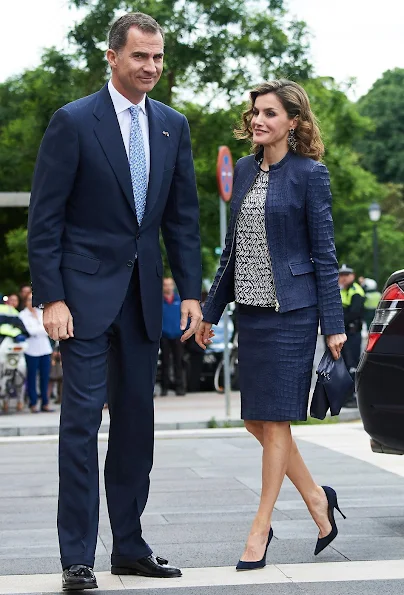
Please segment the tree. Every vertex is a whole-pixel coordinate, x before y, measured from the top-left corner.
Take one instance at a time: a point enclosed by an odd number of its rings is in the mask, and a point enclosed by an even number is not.
[[[0,85],[0,191],[29,191],[37,152],[42,136],[53,113],[64,104],[82,95],[83,71],[73,66],[73,57],[60,53],[53,49],[49,49],[43,54],[42,63],[38,68],[25,71],[22,75],[13,77]],[[0,209],[0,250],[1,292],[15,290],[14,284],[26,282],[29,278],[24,237],[20,232],[21,227],[26,227],[27,210],[20,208]],[[16,229],[16,235],[6,235],[12,229]]]
[[[352,148],[372,127],[371,121],[359,113],[358,109],[331,79],[322,78],[309,80],[305,86],[311,100],[312,106],[320,121],[326,148],[324,160],[330,172],[333,201],[333,210],[337,255],[340,263],[345,262],[354,267],[357,273],[369,277],[373,277],[373,268],[372,227],[368,214],[368,208],[371,202],[376,201],[380,203],[382,210],[382,218],[379,224],[380,238],[380,279],[384,280],[399,264],[404,255],[404,209],[400,209],[402,190],[396,186],[387,187],[377,181],[376,176],[361,166],[359,156]]]
[[[125,12],[141,11],[154,16],[165,31],[165,74],[151,96],[170,104],[174,101],[173,93],[178,96],[183,89],[206,92],[207,88],[211,87],[211,95],[224,91],[228,97],[237,97],[258,80],[280,75],[303,79],[307,78],[312,70],[307,58],[308,41],[305,22],[297,21],[287,22],[283,0],[249,0],[145,0],[138,2],[131,0],[69,0],[75,7],[88,7],[88,14],[71,31],[70,38],[77,46],[78,54],[86,66],[89,92],[96,90],[107,77],[107,65],[104,56],[108,29],[115,18]]]
[[[368,93],[357,102],[360,113],[372,119],[373,123],[373,128],[367,131],[362,140],[357,143],[358,150],[361,154],[361,162],[365,168],[374,173],[380,182],[387,182],[404,183],[404,123],[402,115],[404,111],[404,69],[397,68],[385,72],[381,78],[377,80]]]

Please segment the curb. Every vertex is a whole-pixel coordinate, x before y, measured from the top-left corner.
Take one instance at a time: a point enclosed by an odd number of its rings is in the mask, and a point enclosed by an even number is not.
[[[211,420],[200,422],[189,422],[155,423],[155,431],[190,430],[238,428],[243,427],[243,422],[239,419],[235,419],[227,420],[224,419],[220,420],[214,420],[214,426]],[[20,427],[0,428],[0,437],[47,436],[54,436],[59,434],[59,426],[22,426]],[[357,421],[361,419],[358,408],[342,409],[340,415],[336,419],[336,423],[343,422]],[[102,424],[99,431],[100,434],[108,434],[109,428],[109,424]]]

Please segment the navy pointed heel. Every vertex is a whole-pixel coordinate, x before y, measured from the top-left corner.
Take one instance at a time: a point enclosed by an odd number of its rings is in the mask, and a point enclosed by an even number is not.
[[[257,569],[264,568],[266,564],[266,558],[268,547],[273,537],[273,531],[271,526],[269,533],[268,539],[264,554],[262,559],[258,561],[254,561],[250,562],[239,560],[235,570],[242,571],[253,570]]]
[[[322,486],[327,498],[328,502],[328,514],[329,518],[332,528],[331,532],[326,536],[322,538],[318,538],[315,550],[314,555],[317,555],[323,550],[337,537],[338,531],[335,520],[334,515],[334,509],[338,510],[338,511],[345,520],[346,517],[339,508],[337,499],[337,495],[334,489],[330,487],[326,486]]]

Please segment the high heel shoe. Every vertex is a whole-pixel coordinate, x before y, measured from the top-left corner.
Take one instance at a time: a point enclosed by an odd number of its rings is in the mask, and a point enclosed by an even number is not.
[[[337,499],[337,495],[334,489],[330,487],[326,486],[322,486],[328,501],[328,515],[332,528],[331,532],[326,536],[322,538],[318,538],[315,550],[314,555],[317,555],[335,539],[338,533],[338,531],[335,520],[334,515],[334,509],[338,510],[342,517],[346,520],[346,517],[339,508]]]
[[[273,537],[273,531],[271,526],[269,533],[268,538],[264,554],[261,560],[257,561],[245,561],[239,560],[235,570],[243,571],[264,568],[266,564],[266,556],[268,547]]]

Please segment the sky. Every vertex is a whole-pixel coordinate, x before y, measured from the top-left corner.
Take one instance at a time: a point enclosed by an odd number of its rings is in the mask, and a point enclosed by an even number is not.
[[[357,82],[349,92],[350,99],[355,100],[367,92],[384,71],[397,67],[404,68],[404,0],[387,0],[383,3],[372,0],[284,0],[291,15],[306,22],[313,36],[311,42],[311,59],[317,75],[333,77],[338,83],[343,83],[353,77]],[[80,11],[69,9],[68,0],[0,0],[0,47],[3,58],[0,62],[0,82],[40,63],[42,48],[54,45],[59,49],[66,48],[65,36],[72,24],[80,18]]]

